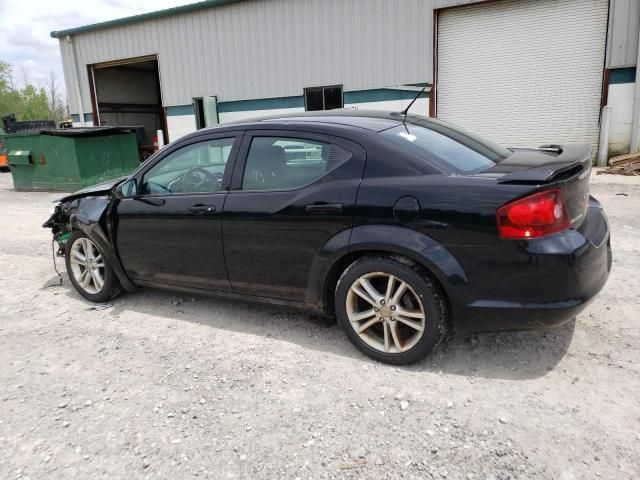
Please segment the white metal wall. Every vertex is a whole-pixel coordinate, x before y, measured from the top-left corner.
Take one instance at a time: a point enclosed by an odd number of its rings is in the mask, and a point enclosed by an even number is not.
[[[640,19],[640,0],[609,0],[610,7],[608,33],[606,63],[607,68],[613,68],[632,67],[636,65]],[[484,0],[432,0],[434,9],[440,9],[476,3]],[[539,0],[529,0],[533,3]],[[555,0],[559,3],[565,0]]]
[[[606,37],[608,0],[540,0],[533,2],[526,0],[505,0],[497,2],[458,7],[442,11],[438,16],[437,113],[439,118],[455,123],[507,145],[524,145],[537,146],[551,142],[578,142],[597,144]]]
[[[640,0],[611,0],[610,4],[609,25],[608,33],[609,37],[607,44],[607,68],[631,67],[636,66],[640,23]]]
[[[431,0],[247,0],[203,10],[72,35],[79,66],[83,108],[90,112],[90,96],[85,65],[157,53],[164,106],[191,104],[193,96],[215,95],[222,101],[301,95],[304,87],[342,83],[346,91],[421,82],[431,79],[432,31]],[[60,43],[72,113],[77,111],[71,50],[72,45],[61,37]]]
[[[613,152],[620,153],[628,151],[630,142],[632,124],[633,106],[635,83],[623,83],[609,85],[608,100],[608,105],[613,107],[613,116],[609,139],[609,149]]]

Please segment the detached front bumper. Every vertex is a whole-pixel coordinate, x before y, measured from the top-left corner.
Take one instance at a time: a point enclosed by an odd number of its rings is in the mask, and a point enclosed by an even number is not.
[[[591,197],[585,219],[579,228],[543,238],[528,241],[514,242],[515,250],[502,255],[485,258],[482,272],[488,277],[486,282],[474,289],[475,297],[456,313],[456,328],[463,332],[531,329],[547,328],[560,325],[574,318],[582,311],[604,286],[608,278],[612,263],[609,226],[605,213],[597,200]],[[476,278],[471,281],[476,284],[480,279]]]

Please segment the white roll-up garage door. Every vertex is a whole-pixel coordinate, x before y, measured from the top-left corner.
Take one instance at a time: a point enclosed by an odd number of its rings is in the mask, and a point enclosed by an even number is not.
[[[549,143],[574,142],[597,143],[606,37],[608,0],[505,0],[457,7],[438,12],[437,53],[437,117],[452,122],[508,146],[538,146]]]

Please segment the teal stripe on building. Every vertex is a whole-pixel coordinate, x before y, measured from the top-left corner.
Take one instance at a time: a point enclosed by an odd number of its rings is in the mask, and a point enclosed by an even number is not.
[[[166,112],[168,116],[194,115],[195,115],[194,107],[195,106],[192,104],[187,105],[172,106],[166,107]]]
[[[631,67],[629,68],[625,68],[611,69],[609,72],[609,84],[634,83],[636,79],[636,67]]]
[[[403,100],[415,98],[418,92],[411,90],[378,89],[373,90],[367,90],[344,92],[344,104],[363,103],[385,101]],[[420,95],[420,98],[428,98],[428,94],[425,92]]]
[[[304,96],[291,96],[289,97],[283,97],[260,99],[223,102],[218,102],[218,112],[223,113],[243,111],[266,110],[292,108],[304,108]]]
[[[218,112],[223,113],[294,108],[304,108],[304,95],[296,96],[281,97],[258,99],[230,101],[218,103]],[[343,93],[344,104],[362,103],[388,101],[413,99],[418,92],[411,90],[385,88],[368,90],[348,91]],[[188,105],[182,105],[166,107],[167,116],[191,115],[195,115],[192,103]],[[425,92],[420,95],[420,98],[428,98],[429,94]],[[428,86],[428,84],[415,84],[416,87]]]

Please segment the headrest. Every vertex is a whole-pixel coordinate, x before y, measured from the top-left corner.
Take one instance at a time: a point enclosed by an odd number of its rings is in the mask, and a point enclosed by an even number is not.
[[[259,147],[253,152],[257,160],[256,166],[261,170],[265,170],[274,171],[283,167],[286,162],[286,157],[284,148],[276,145],[259,144]]]

